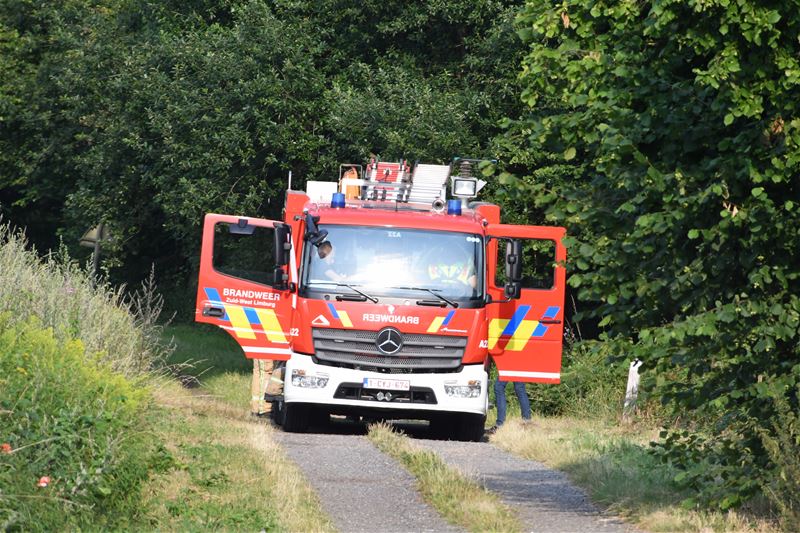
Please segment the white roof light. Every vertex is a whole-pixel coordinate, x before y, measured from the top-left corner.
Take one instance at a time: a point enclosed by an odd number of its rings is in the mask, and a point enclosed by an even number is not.
[[[453,195],[459,197],[473,197],[477,195],[477,179],[473,178],[459,178],[457,177],[453,179]]]

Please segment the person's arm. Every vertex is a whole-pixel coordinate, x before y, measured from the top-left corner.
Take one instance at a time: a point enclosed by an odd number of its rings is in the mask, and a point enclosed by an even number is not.
[[[468,275],[467,282],[473,289],[477,287],[477,277],[473,262],[468,262]]]

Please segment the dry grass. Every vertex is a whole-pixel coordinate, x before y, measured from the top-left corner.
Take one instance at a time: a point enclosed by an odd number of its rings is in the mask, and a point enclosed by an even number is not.
[[[651,428],[615,426],[596,421],[568,418],[545,418],[535,417],[532,424],[524,425],[513,419],[504,424],[491,439],[492,443],[520,457],[539,461],[567,473],[573,482],[587,490],[595,503],[627,518],[643,529],[656,532],[744,532],[769,533],[777,531],[772,522],[740,512],[704,512],[685,509],[679,504],[687,495],[675,488],[672,482],[675,473],[646,452],[648,444],[657,437],[658,431]]]
[[[453,469],[447,467],[435,453],[419,449],[405,436],[395,433],[388,424],[374,424],[369,428],[369,439],[383,452],[395,458],[417,478],[418,488],[424,500],[431,505],[449,522],[475,532],[494,531],[522,531],[522,527],[511,510],[495,495]]]

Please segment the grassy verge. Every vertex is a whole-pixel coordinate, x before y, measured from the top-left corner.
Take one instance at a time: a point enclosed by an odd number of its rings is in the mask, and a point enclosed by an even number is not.
[[[251,363],[244,358],[239,347],[228,335],[217,328],[190,326],[171,326],[164,331],[165,339],[173,341],[176,348],[169,362],[182,375],[197,378],[196,387],[190,390],[171,382],[166,383],[154,393],[160,409],[158,431],[160,440],[166,443],[165,459],[169,464],[167,473],[152,478],[145,488],[145,505],[138,526],[143,529],[173,530],[316,531],[333,531],[333,525],[322,511],[319,501],[301,473],[274,442],[272,426],[249,416],[249,392]]]
[[[0,447],[0,530],[79,529],[91,526],[109,528],[124,527],[126,520],[137,509],[140,486],[148,476],[154,451],[153,442],[146,433],[150,426],[147,414],[150,401],[148,392],[100,362],[86,359],[81,341],[58,341],[50,328],[42,328],[38,319],[32,318],[26,323],[10,325],[7,314],[0,316]]]
[[[141,486],[156,467],[158,444],[152,433],[151,400],[148,384],[153,381],[152,367],[165,352],[156,340],[158,304],[151,291],[132,298],[115,289],[94,281],[65,256],[41,258],[27,246],[23,236],[0,224],[0,531],[111,529],[125,529],[140,506]]]
[[[270,531],[333,531],[333,526],[323,513],[315,493],[309,488],[300,472],[284,455],[272,438],[272,430],[267,424],[254,422],[249,416],[246,404],[236,406],[201,391],[189,391],[173,383],[164,385],[155,395],[161,411],[157,430],[161,440],[166,443],[164,459],[168,464],[167,473],[152,478],[144,487],[144,504],[137,528],[172,531],[203,530]]]
[[[444,464],[435,453],[416,449],[407,437],[394,433],[389,425],[377,424],[370,427],[369,438],[380,450],[398,460],[417,478],[418,488],[425,501],[431,505],[449,522],[475,532],[492,531],[522,531],[522,526],[509,508],[502,503],[498,497]]]
[[[573,482],[587,490],[594,502],[630,520],[645,530],[657,532],[671,532],[744,531],[767,532],[776,531],[772,523],[740,512],[704,512],[682,508],[680,502],[688,496],[675,487],[672,480],[676,472],[647,453],[648,443],[657,437],[657,431],[638,427],[625,428],[601,422],[562,417],[554,418],[535,417],[532,425],[521,425],[518,420],[510,420],[491,438],[491,442],[518,456],[539,461],[567,473]]]

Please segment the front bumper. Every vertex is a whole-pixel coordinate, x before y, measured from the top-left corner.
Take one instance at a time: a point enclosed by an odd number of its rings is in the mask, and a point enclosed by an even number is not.
[[[437,373],[389,374],[371,371],[349,369],[316,364],[309,355],[293,354],[287,363],[285,375],[284,398],[285,403],[304,403],[328,406],[332,413],[380,412],[411,417],[418,412],[422,418],[436,412],[455,412],[485,415],[488,407],[488,377],[482,365],[464,365],[458,373]],[[363,385],[365,378],[409,381],[410,391],[383,390],[375,388],[365,389]],[[466,398],[448,394],[445,388],[462,387],[470,383],[479,384],[480,390],[475,397]],[[296,386],[291,379],[296,370],[317,384],[327,378],[325,386],[306,387]]]

